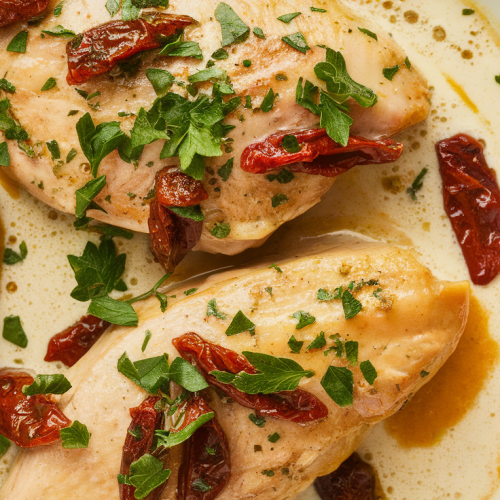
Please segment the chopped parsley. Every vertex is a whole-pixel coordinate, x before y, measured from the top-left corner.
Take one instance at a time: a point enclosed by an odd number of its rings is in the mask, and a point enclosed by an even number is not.
[[[203,221],[205,217],[204,216],[199,205],[183,207],[169,207],[169,210],[173,212],[181,217],[191,219],[195,221]]]
[[[265,39],[266,38],[264,33],[262,29],[258,27],[255,27],[253,30],[254,35],[261,39]]]
[[[273,208],[275,208],[279,206],[288,202],[289,201],[286,195],[282,193],[275,195],[271,198],[271,204]]]
[[[23,30],[17,33],[14,37],[9,43],[5,51],[20,53],[25,53],[26,51],[28,36],[28,31]]]
[[[225,183],[227,181],[231,173],[233,168],[234,158],[230,158],[226,163],[217,170],[217,173]]]
[[[254,415],[252,412],[250,415],[249,413],[249,419],[257,426],[261,428],[265,426],[266,421],[263,417]]]
[[[274,105],[274,101],[278,94],[275,94],[272,88],[270,88],[268,92],[264,98],[261,105],[261,110],[266,113],[272,110]]]
[[[276,264],[273,263],[268,267],[269,269],[274,268],[280,275],[283,272],[281,268],[276,265]]]
[[[4,339],[12,343],[17,346],[22,348],[26,348],[28,344],[28,339],[25,333],[20,320],[20,316],[9,316],[4,318],[3,329],[2,335]]]
[[[243,60],[243,66],[246,67],[250,67],[252,63],[251,60],[245,59],[247,60]]]
[[[77,190],[75,194],[76,195],[75,218],[80,219],[86,217],[86,211],[91,209],[103,211],[105,213],[107,212],[93,201],[93,200],[102,190],[106,185],[106,176],[103,175],[86,183],[83,187]]]
[[[467,16],[475,14],[475,10],[467,8],[466,8],[462,10],[462,15]]]
[[[377,377],[377,372],[375,368],[370,361],[366,360],[367,361],[362,361],[360,364],[360,368],[363,375],[366,381],[372,386]]]
[[[269,477],[273,477],[275,474],[273,470],[269,470],[265,469],[266,470],[261,471],[262,474]]]
[[[352,372],[348,369],[344,367],[329,366],[321,381],[322,386],[328,395],[338,406],[342,407],[351,406],[353,403],[353,391],[354,385]]]
[[[358,361],[358,342],[356,341],[349,341],[345,342],[345,349],[346,357],[350,364],[353,365],[357,363]]]
[[[307,351],[318,349],[322,349],[326,344],[325,334],[322,330],[317,336],[307,347]]]
[[[211,56],[213,59],[218,60],[224,60],[228,58],[229,56],[228,52],[224,49],[223,48],[216,50]]]
[[[313,6],[311,6],[310,9],[312,12],[325,13],[328,11],[326,10],[321,8],[317,8]]]
[[[31,396],[39,394],[64,394],[72,387],[71,384],[63,374],[55,374],[53,375],[37,375],[32,384],[28,386],[23,386],[22,391],[24,395]]]
[[[69,152],[66,158],[66,163],[68,163],[72,161],[76,156],[77,154],[77,152],[73,147]]]
[[[430,373],[424,370],[423,369],[420,373],[420,376],[423,378],[427,377],[429,374]]]
[[[268,437],[268,441],[272,443],[276,443],[280,438],[280,435],[276,432],[269,436]]]
[[[130,465],[130,473],[126,478],[129,483],[135,487],[134,496],[136,499],[141,500],[147,497],[155,489],[167,481],[171,473],[171,469],[165,469],[162,461],[149,454],[145,454]]]
[[[213,315],[215,317],[219,319],[223,320],[227,318],[226,314],[218,310],[215,297],[208,302],[207,307],[206,315],[209,316]]]
[[[397,65],[396,66],[388,68],[384,68],[383,71],[383,75],[387,80],[392,81],[397,72],[399,71],[400,67],[401,66]]]
[[[194,293],[199,289],[197,288],[192,288],[183,292],[186,296],[188,296]]]
[[[142,352],[146,352],[145,351],[150,340],[152,336],[152,334],[150,330],[146,330],[145,335],[145,336],[141,349]]]
[[[249,37],[250,29],[227,3],[221,2],[215,10],[215,16],[221,27],[222,33],[222,46],[224,47],[233,43],[242,43]]]
[[[203,492],[207,492],[211,491],[212,487],[205,482],[202,478],[197,478],[191,483],[191,487],[196,491]]]
[[[3,79],[0,79],[0,90],[2,90],[9,93],[14,94],[16,90],[16,87],[7,80],[5,78],[1,78]]]
[[[414,201],[417,201],[417,198],[416,193],[423,188],[423,180],[425,176],[428,172],[428,168],[423,168],[419,174],[417,176],[410,187],[408,189],[407,187],[407,192]]]
[[[408,57],[408,55],[405,59],[404,63],[408,70],[412,70],[411,69],[412,66],[410,61]]]
[[[304,341],[297,341],[293,335],[292,335],[287,343],[292,353],[299,354],[304,343]]]
[[[358,27],[358,30],[364,34],[378,41],[378,37],[377,34],[376,34],[371,31],[370,30]]]
[[[10,165],[10,155],[8,149],[8,145],[6,141],[5,141],[1,143],[0,144],[0,166],[7,167],[11,166]]]
[[[9,265],[13,265],[24,260],[27,256],[28,252],[26,242],[22,241],[19,247],[20,254],[9,248],[5,248],[3,258],[3,263]]]
[[[282,41],[289,45],[289,46],[304,54],[311,48],[307,44],[307,42],[303,34],[300,31],[295,33],[282,37]]]
[[[147,78],[150,82],[157,96],[161,96],[165,94],[171,87],[174,81],[175,81],[175,77],[171,73],[166,70],[155,68],[148,68],[145,73]]]
[[[300,15],[301,15],[301,12],[293,12],[295,13],[291,13],[280,16],[277,19],[287,24]]]
[[[229,326],[224,333],[228,336],[234,335],[248,331],[252,336],[255,332],[256,326],[251,320],[247,318],[241,310],[239,310],[234,317]]]
[[[116,0],[107,0],[105,6],[109,13],[112,18],[120,9],[120,3]]]
[[[285,135],[282,140],[280,146],[285,149],[288,153],[295,153],[300,152],[302,148],[299,144],[298,140],[297,139],[294,135]]]
[[[59,17],[61,15],[64,3],[64,1],[60,1],[62,2],[58,3],[54,9],[53,13],[55,17]]]
[[[292,317],[298,320],[298,324],[296,325],[296,329],[301,329],[305,327],[314,323],[315,323],[316,319],[316,318],[305,311],[297,311],[290,317]]]
[[[60,430],[60,436],[62,440],[62,447],[66,449],[79,449],[88,448],[89,443],[91,436],[86,426],[77,420],[76,420],[68,427]]]
[[[48,30],[42,30],[42,33],[45,34],[55,37],[64,38],[74,38],[76,35],[75,31],[69,30],[60,25],[57,26]]]
[[[216,225],[210,230],[210,234],[215,237],[219,239],[221,239],[225,238],[229,235],[231,231],[230,226],[228,223],[216,223]]]
[[[59,146],[56,140],[51,140],[53,141],[48,141],[47,140],[46,145],[48,149],[51,154],[53,160],[55,160],[60,159],[61,155]]]
[[[288,170],[284,169],[283,169],[277,174],[270,174],[266,175],[266,177],[271,183],[272,181],[276,180],[281,184],[285,184],[291,182],[294,178],[294,174]]]

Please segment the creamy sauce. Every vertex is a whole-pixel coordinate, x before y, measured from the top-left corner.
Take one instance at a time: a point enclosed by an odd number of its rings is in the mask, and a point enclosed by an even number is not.
[[[478,396],[498,360],[499,348],[498,344],[492,337],[489,331],[489,316],[476,298],[472,295],[470,305],[468,323],[456,350],[428,384],[416,393],[400,412],[386,420],[384,424],[389,434],[397,439],[398,443],[403,447],[432,446],[441,441],[447,431],[452,430],[475,404]]]
[[[434,142],[459,132],[466,132],[485,141],[485,153],[490,166],[500,173],[500,138],[495,136],[500,127],[500,87],[492,78],[499,73],[500,47],[497,36],[479,12],[472,16],[461,16],[462,8],[470,6],[456,0],[396,0],[392,2],[347,0],[350,4],[390,32],[433,86],[431,114],[427,120],[396,137],[406,145],[405,155],[394,165],[358,167],[340,177],[319,205],[275,233],[261,249],[253,249],[235,257],[190,253],[172,279],[178,281],[203,272],[246,263],[263,254],[272,254],[294,245],[300,235],[304,242],[328,232],[346,229],[392,243],[414,248],[419,258],[440,279],[460,280],[469,279],[466,266],[442,206],[441,186],[434,149]],[[500,388],[500,369],[496,360],[500,335],[500,278],[487,287],[475,288],[468,331],[451,361],[412,401],[405,410],[386,425],[378,425],[358,452],[377,470],[386,498],[422,500],[449,498],[475,499],[492,497],[500,482],[500,415],[498,411]],[[72,230],[73,218],[52,210],[12,184],[5,184],[0,170],[0,214],[4,222],[5,234],[0,241],[17,251],[19,243],[26,240],[29,256],[23,263],[4,267],[0,280],[0,319],[11,314],[20,315],[29,340],[28,348],[22,350],[0,338],[0,366],[21,366],[42,373],[65,372],[65,366],[43,362],[48,339],[83,315],[88,305],[72,300],[69,294],[76,283],[66,258],[68,254],[80,255],[88,239],[98,243],[98,236]],[[148,248],[147,236],[136,234],[131,241],[117,239],[118,248],[128,256],[124,278],[130,294],[137,295],[150,288],[163,274],[159,265],[154,263]],[[405,190],[424,166],[430,169],[416,203],[411,200]],[[13,445],[0,464],[0,484],[16,452]],[[404,419],[409,430],[395,434],[396,423]],[[299,497],[303,500],[318,498],[311,489]],[[416,439],[408,443],[409,433]],[[411,418],[414,407],[416,418]]]

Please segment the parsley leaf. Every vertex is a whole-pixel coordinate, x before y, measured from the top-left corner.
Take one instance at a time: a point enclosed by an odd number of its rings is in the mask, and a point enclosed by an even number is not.
[[[11,443],[9,439],[0,434],[0,458],[7,453],[7,452],[10,447]]]
[[[466,8],[462,10],[462,15],[466,16],[473,15],[475,12],[475,10]]]
[[[22,261],[26,258],[28,252],[27,247],[25,241],[22,241],[19,247],[20,254],[18,254],[10,248],[5,248],[3,258],[3,263],[8,265],[12,265]]]
[[[101,242],[99,249],[93,242],[88,242],[81,257],[68,255],[68,260],[75,274],[75,278],[78,284],[70,294],[72,298],[84,302],[91,299],[104,296],[109,293],[115,288],[123,273],[125,267],[126,255],[124,253],[117,256],[115,246],[112,240]]]
[[[4,339],[12,343],[21,348],[26,348],[28,344],[28,339],[21,324],[20,317],[18,316],[9,316],[4,318],[3,331],[2,335]]]
[[[312,12],[326,13],[328,11],[326,10],[321,8],[317,8],[313,6],[311,6],[310,9]]]
[[[181,217],[191,219],[195,221],[203,221],[205,218],[203,214],[199,205],[184,207],[168,207],[168,209]]]
[[[396,65],[396,66],[388,68],[384,68],[383,71],[383,75],[387,80],[392,81],[394,77],[399,70],[400,66],[398,65]]]
[[[356,341],[348,341],[345,344],[346,359],[349,361],[351,365],[356,364],[358,361],[358,342]]]
[[[302,148],[299,144],[297,138],[293,135],[285,135],[282,140],[280,146],[285,149],[288,153],[295,153],[300,152]]]
[[[1,79],[0,80],[0,90],[13,94],[15,93],[16,87],[9,82],[9,81],[4,78],[3,78]]]
[[[163,469],[163,462],[149,454],[145,454],[130,465],[130,473],[128,477],[129,483],[135,487],[134,496],[137,500],[141,500],[148,496],[154,489],[166,482],[171,473],[171,469]]]
[[[88,308],[87,313],[98,317],[113,324],[125,326],[138,326],[138,318],[137,314],[131,305],[127,302],[118,301],[113,299],[107,295],[101,297],[93,298]]]
[[[220,23],[222,32],[222,46],[224,47],[233,43],[243,43],[248,37],[251,29],[246,25],[230,6],[223,2],[221,2],[215,10],[215,16],[218,22]]]
[[[121,16],[123,21],[130,21],[138,19],[142,10],[133,4],[132,0],[122,0],[121,8],[122,12]]]
[[[75,420],[70,427],[64,428],[60,430],[60,436],[62,440],[62,447],[66,449],[77,449],[88,448],[89,443],[91,435],[85,425],[76,420]]]
[[[349,290],[345,290],[342,295],[342,302],[345,318],[346,319],[350,319],[356,316],[362,309],[362,305],[360,301],[353,297],[353,296]]]
[[[10,165],[10,155],[8,149],[8,145],[6,141],[5,141],[1,143],[0,144],[0,166],[9,167]]]
[[[429,374],[430,373],[424,370],[422,370],[420,374],[421,377],[424,378],[428,376]]]
[[[221,49],[216,50],[211,56],[213,59],[218,60],[224,60],[228,58],[229,56],[228,52],[224,49],[221,48]]]
[[[249,374],[245,372],[241,372],[235,375],[226,372],[214,371],[209,373],[214,376],[220,381],[226,384],[227,375],[232,375],[232,379],[231,384],[242,392],[249,394],[270,394],[283,391],[292,391],[296,389],[300,381],[304,377],[311,378],[315,373],[310,370],[305,370],[296,362],[287,358],[279,358],[266,354],[244,351],[243,354],[248,360],[260,373],[254,374]]]
[[[495,77],[495,81],[499,84],[500,84],[500,75],[496,75]]]
[[[166,45],[162,49],[159,53],[158,56],[183,57],[192,57],[199,60],[203,60],[203,54],[200,47],[198,42],[190,41],[182,41],[182,35],[179,35],[176,40]]]
[[[329,396],[338,406],[343,407],[349,406],[353,404],[353,375],[351,371],[344,367],[329,366],[321,381],[321,384]]]
[[[292,353],[299,354],[304,343],[304,341],[297,341],[293,335],[292,335],[287,343]]]
[[[41,88],[41,91],[47,91],[55,87],[57,82],[56,83],[56,79],[52,77],[50,77]]]
[[[225,238],[229,235],[231,231],[230,226],[228,223],[217,223],[210,231],[211,234],[217,238],[221,239]]]
[[[234,158],[230,158],[226,163],[217,170],[217,173],[221,178],[225,183],[227,181],[231,173],[233,168]]]
[[[59,146],[56,140],[51,140],[53,141],[48,141],[47,140],[46,145],[48,149],[51,154],[53,160],[60,159],[61,154]]]
[[[69,30],[60,25],[57,26],[48,30],[42,30],[42,33],[45,34],[56,37],[63,38],[74,38],[76,35],[75,31]]]
[[[97,210],[107,213],[103,208],[96,204],[93,200],[97,194],[99,194],[106,185],[106,176],[104,175],[91,180],[75,192],[76,198],[75,217],[79,219],[86,216],[86,210],[92,209]]]
[[[406,57],[404,62],[406,67],[409,69],[407,70],[411,70],[411,68],[412,66],[410,61],[408,57]]]
[[[272,183],[275,179],[276,180],[281,184],[285,184],[291,182],[294,178],[294,174],[286,169],[282,169],[278,174],[270,174],[266,175],[266,178]]]
[[[264,98],[261,104],[261,108],[263,112],[268,112],[272,110],[274,105],[274,101],[278,94],[275,94],[272,88],[270,88],[268,92]]]
[[[14,37],[9,43],[6,49],[6,51],[14,52],[19,53],[25,53],[27,44],[28,36],[28,31],[23,30],[17,33]]]
[[[152,334],[150,330],[146,330],[145,335],[145,336],[141,349],[142,353],[143,352],[145,351],[149,342],[151,338]]]
[[[32,384],[28,386],[23,386],[22,391],[24,395],[29,396],[40,394],[64,394],[72,387],[71,384],[63,374],[55,374],[53,375],[37,375]]]
[[[170,89],[172,85],[175,80],[175,78],[171,73],[166,70],[159,69],[155,68],[148,68],[145,73],[148,79],[152,85],[155,92],[158,96],[162,96]]]
[[[280,435],[276,432],[269,436],[268,437],[268,441],[272,443],[276,443],[280,438]]]
[[[303,34],[300,31],[295,33],[282,37],[282,41],[283,41],[290,46],[295,49],[304,54],[310,49]]]
[[[209,387],[205,379],[197,369],[192,364],[180,357],[175,358],[170,367],[169,372],[170,379],[185,389],[191,392],[195,392],[200,391]]]
[[[378,37],[377,34],[376,34],[371,31],[367,29],[361,28],[358,27],[358,30],[364,34],[378,41]]]
[[[105,6],[109,13],[112,18],[119,11],[120,7],[119,2],[116,0],[107,0]]]
[[[369,360],[367,360],[360,363],[360,368],[363,375],[366,381],[372,386],[377,377],[377,372],[375,368]]]
[[[316,320],[316,318],[305,311],[295,311],[297,312],[293,313],[292,317],[298,320],[298,324],[296,325],[296,329],[301,329],[309,325],[313,324]]]
[[[266,38],[264,33],[262,29],[258,27],[255,27],[253,30],[254,35],[261,39],[265,39]]]
[[[325,347],[326,343],[325,334],[322,330],[317,336],[307,347],[308,351],[316,349],[320,349],[324,347]]]
[[[253,336],[256,326],[251,320],[247,318],[241,310],[239,310],[234,317],[229,326],[225,332],[226,336],[231,336],[248,331]]]
[[[57,4],[53,11],[53,13],[55,17],[59,17],[61,15],[64,3],[64,0]]]
[[[353,122],[352,118],[339,109],[338,105],[330,96],[323,92],[320,93],[320,126],[326,129],[328,135],[336,142],[344,146],[348,145],[350,128]]]
[[[250,414],[249,415],[249,419],[257,426],[261,428],[265,426],[266,421],[262,416],[258,416],[258,417],[252,413]]]
[[[286,14],[278,17],[277,19],[287,24],[300,15],[301,15],[301,12],[296,12],[294,13]]]
[[[208,302],[207,307],[206,315],[209,316],[213,315],[215,317],[222,320],[226,319],[227,315],[224,313],[218,310],[215,297]]]
[[[146,391],[152,394],[157,394],[159,390],[169,394],[169,383],[170,379],[169,374],[168,356],[165,353],[164,355],[145,359],[134,362],[132,362],[125,351],[118,361],[117,366],[118,371],[128,378],[137,385]]]
[[[285,204],[283,203],[288,203],[288,198],[282,193],[274,195],[271,199],[271,205],[273,208],[280,207],[278,206]]]
[[[417,201],[417,197],[416,195],[417,191],[421,190],[423,186],[423,180],[425,176],[428,172],[428,168],[423,168],[412,183],[411,187],[407,188],[407,192],[411,197],[414,201]]]
[[[89,113],[85,113],[76,124],[76,128],[81,148],[84,154],[90,163],[92,175],[96,178],[99,165],[103,158],[116,149],[124,139],[125,135],[120,129],[120,122],[104,122],[95,127],[92,119]]]
[[[168,448],[178,445],[190,438],[196,430],[209,421],[215,416],[214,412],[208,412],[200,416],[194,421],[189,424],[179,432],[173,433],[163,430],[156,430],[155,435],[158,439],[158,443],[157,448],[163,447]]]
[[[273,263],[268,267],[269,269],[274,268],[280,275],[283,272],[281,268],[275,264]]]

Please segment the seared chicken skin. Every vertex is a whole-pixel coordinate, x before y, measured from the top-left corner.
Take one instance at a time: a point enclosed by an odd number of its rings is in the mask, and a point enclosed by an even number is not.
[[[209,196],[200,206],[205,216],[200,239],[195,249],[233,254],[261,243],[283,223],[299,215],[318,202],[333,183],[334,178],[305,174],[297,167],[290,183],[270,182],[266,175],[246,172],[240,168],[240,158],[245,148],[283,130],[309,129],[317,126],[320,118],[295,102],[295,92],[299,77],[325,87],[315,76],[314,66],[325,59],[325,50],[317,45],[325,45],[343,54],[351,78],[377,93],[378,103],[372,108],[363,108],[350,98],[351,117],[355,120],[350,133],[370,139],[386,138],[426,118],[429,110],[427,84],[414,66],[410,70],[404,63],[406,55],[393,39],[368,21],[360,18],[336,0],[329,1],[325,13],[310,12],[310,2],[299,0],[285,2],[249,2],[230,0],[229,4],[249,28],[260,27],[265,35],[265,40],[251,33],[245,42],[227,46],[228,59],[216,61],[216,66],[227,71],[237,96],[243,97],[243,104],[225,120],[236,127],[230,134],[232,151],[215,158],[207,158],[203,184]],[[88,101],[65,82],[68,71],[66,51],[67,38],[41,35],[41,30],[52,30],[57,24],[78,34],[111,22],[110,16],[102,0],[66,1],[59,18],[51,14],[58,1],[49,4],[47,17],[38,25],[30,26],[26,54],[6,52],[6,46],[23,25],[18,24],[3,28],[0,33],[0,70],[16,88],[15,93],[2,95],[10,99],[12,115],[28,132],[35,155],[30,159],[13,140],[7,141],[12,165],[4,170],[45,203],[68,213],[75,212],[75,191],[91,179],[88,163],[81,150],[75,127],[82,114],[90,111],[95,124],[120,120],[122,129],[129,133],[135,118],[118,114],[137,113],[141,107],[149,109],[156,96],[152,86],[145,76],[145,70],[152,67],[166,69],[181,81],[205,67],[210,55],[221,47],[221,27],[213,15],[220,1],[171,0],[167,15],[189,17],[197,22],[185,28],[184,40],[199,42],[204,56],[203,62],[189,57],[156,57],[158,50],[148,51],[134,76],[125,76],[115,67],[110,72],[95,76],[77,87],[91,95],[99,90],[100,94]],[[107,176],[107,185],[94,200],[107,211],[89,211],[88,215],[102,221],[141,232],[148,232],[149,207],[147,197],[154,185],[155,174],[165,167],[178,165],[178,158],[158,159],[163,139],[145,147],[137,165],[124,162],[115,150],[101,161],[98,174]],[[266,113],[244,108],[245,96],[251,96],[253,108],[258,108],[270,87],[277,94],[272,111]],[[303,34],[310,49],[304,54],[283,42],[281,38],[299,31]],[[229,224],[232,232],[224,239],[215,238],[210,231],[220,221]],[[231,158],[235,159],[228,181],[223,181],[216,171]],[[52,159],[45,142],[57,140],[61,151],[61,160]],[[276,18],[291,11],[303,13],[287,25]],[[397,65],[401,68],[391,81],[383,77],[382,70]],[[54,88],[41,92],[43,85],[51,76],[57,83]],[[284,195],[288,201],[275,207],[271,201],[277,195]],[[64,161],[72,147],[78,152],[70,164]],[[378,41],[357,29],[369,29],[377,34]],[[175,85],[170,90],[188,96],[185,88]],[[250,68],[242,64],[243,60],[251,60]],[[73,109],[79,112],[68,116]],[[120,12],[112,20],[119,20]]]
[[[373,425],[397,411],[409,397],[432,377],[454,350],[467,321],[469,283],[440,282],[408,252],[394,247],[351,239],[342,246],[277,263],[282,271],[262,266],[214,276],[203,282],[188,284],[199,288],[194,295],[174,301],[162,315],[157,299],[151,299],[138,307],[140,322],[138,329],[113,328],[66,374],[74,387],[60,399],[60,406],[69,418],[86,424],[92,435],[88,449],[66,451],[57,443],[22,452],[0,494],[0,500],[59,500],[118,499],[117,475],[119,471],[123,445],[131,418],[128,409],[140,405],[148,394],[117,371],[117,361],[124,352],[134,361],[167,353],[171,361],[179,355],[172,342],[188,332],[194,332],[205,341],[239,353],[249,351],[292,359],[315,375],[301,380],[300,387],[318,398],[328,409],[328,418],[303,424],[266,417],[265,427],[258,427],[249,420],[251,410],[211,389],[201,392],[215,413],[227,439],[231,461],[230,480],[217,498],[221,500],[254,499],[289,499],[303,490],[318,476],[330,473],[353,452]],[[353,405],[341,408],[327,395],[320,382],[329,366],[349,367],[354,377]],[[323,352],[333,343],[328,339],[338,332],[341,339],[359,342],[358,361],[369,360],[378,374],[372,386],[365,380],[357,363],[350,365],[346,358]],[[354,317],[346,319],[341,300],[320,301],[317,297],[319,288],[331,291],[338,286],[348,287],[354,281],[353,295],[362,303],[362,310]],[[182,460],[182,446],[171,448],[170,465],[172,473],[160,498],[173,500],[177,486],[178,467]],[[224,332],[239,309],[256,325],[254,335],[247,332],[228,337]],[[296,329],[297,321],[290,316],[299,309],[315,317],[315,322],[301,329]],[[226,320],[207,315],[207,303],[215,297],[217,307],[227,315]],[[321,331],[325,332],[327,346],[317,350],[305,350]],[[299,354],[291,353],[288,342],[292,334],[305,345]],[[145,353],[140,351],[146,329],[153,333]],[[268,436],[276,432],[281,436],[277,442],[269,443]],[[182,287],[168,292],[183,298]],[[271,469],[275,474],[262,474]]]

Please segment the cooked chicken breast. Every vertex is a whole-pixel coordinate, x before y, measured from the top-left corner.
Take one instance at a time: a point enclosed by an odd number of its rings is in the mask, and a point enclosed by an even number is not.
[[[248,173],[240,169],[240,155],[246,147],[280,130],[293,130],[317,126],[319,118],[295,102],[295,90],[299,77],[321,84],[314,74],[314,64],[325,60],[325,50],[317,45],[324,45],[342,51],[350,77],[378,93],[378,103],[372,108],[364,109],[355,102],[349,102],[354,123],[350,132],[372,139],[388,137],[424,119],[429,111],[427,84],[415,67],[408,68],[404,63],[406,55],[392,38],[367,20],[359,18],[337,0],[331,0],[325,5],[327,13],[310,12],[310,2],[303,0],[276,2],[229,0],[229,4],[248,26],[262,28],[266,38],[262,39],[251,33],[246,42],[228,46],[229,58],[215,63],[227,72],[238,96],[251,96],[253,108],[258,107],[271,87],[278,95],[272,111],[264,113],[241,107],[227,119],[237,128],[228,135],[234,140],[232,152],[208,160],[203,183],[210,197],[201,205],[205,215],[204,228],[196,249],[233,254],[261,243],[283,223],[299,215],[318,202],[333,183],[333,178],[297,173],[290,183],[270,182],[265,175]],[[16,88],[16,93],[3,95],[10,98],[12,114],[29,133],[36,155],[31,159],[12,141],[7,141],[12,165],[4,170],[42,201],[64,212],[75,213],[75,191],[91,179],[88,163],[81,150],[74,127],[83,113],[90,112],[96,124],[118,120],[126,132],[133,126],[133,117],[119,117],[118,112],[137,113],[141,107],[149,109],[156,96],[144,72],[151,67],[167,69],[178,79],[186,81],[187,76],[205,68],[210,55],[221,47],[221,27],[213,15],[219,1],[171,0],[167,13],[189,15],[199,23],[185,29],[185,40],[198,41],[204,55],[204,62],[188,57],[155,57],[158,51],[152,51],[141,64],[137,75],[129,77],[106,73],[76,87],[91,94],[99,90],[100,95],[88,101],[66,83],[67,66],[66,47],[67,39],[40,34],[58,25],[79,34],[111,20],[102,0],[67,0],[59,17],[51,14],[58,0],[49,3],[49,15],[38,25],[30,26],[26,54],[4,51],[10,40],[26,24],[14,24],[0,31],[0,71]],[[116,150],[103,159],[98,174],[107,176],[107,185],[94,200],[108,212],[89,211],[88,215],[105,222],[142,232],[148,232],[149,204],[144,201],[153,186],[155,173],[166,166],[178,164],[178,158],[158,160],[163,140],[145,147],[137,166],[123,162]],[[301,31],[311,49],[304,54],[283,43],[281,37]],[[232,230],[227,238],[217,239],[210,232],[216,222],[227,222]],[[228,181],[224,183],[215,171],[234,156],[234,166]],[[53,160],[44,143],[58,140],[63,161]],[[391,82],[383,77],[382,70],[397,65],[401,66]],[[277,20],[278,16],[296,11],[303,13],[288,24]],[[271,198],[280,194],[285,195],[289,201],[273,208]],[[58,82],[54,88],[41,92],[42,85],[52,76]],[[72,147],[78,154],[70,163],[63,162]],[[358,29],[369,29],[377,34],[378,41]],[[187,95],[186,90],[174,85],[172,90]],[[242,61],[247,59],[252,61],[251,67],[243,67]],[[78,110],[77,114],[67,116],[71,110]]]
[[[108,331],[87,355],[66,374],[74,387],[60,399],[60,405],[68,417],[86,424],[92,435],[88,449],[64,451],[59,443],[22,452],[0,494],[0,500],[59,500],[118,499],[118,488],[116,476],[119,471],[123,444],[131,418],[128,409],[139,405],[147,394],[117,371],[117,361],[125,351],[133,361],[168,353],[171,361],[178,355],[171,340],[191,331],[208,341],[240,353],[245,350],[295,359],[303,368],[316,372],[312,378],[303,379],[300,385],[327,405],[329,414],[326,420],[303,424],[268,418],[263,429],[256,426],[247,418],[252,411],[208,388],[207,397],[228,440],[232,466],[229,483],[218,498],[222,500],[245,499],[289,499],[307,487],[316,477],[333,471],[350,455],[373,425],[397,411],[409,397],[432,377],[454,350],[467,320],[469,289],[468,282],[452,283],[439,281],[408,252],[388,245],[362,242],[352,239],[348,244],[278,263],[282,273],[267,265],[214,276],[203,282],[188,284],[199,288],[195,294],[175,301],[162,315],[157,299],[151,299],[138,307],[140,323],[138,328],[115,328]],[[357,364],[350,366],[354,376],[354,405],[341,408],[329,398],[319,382],[329,366],[348,366],[346,359],[319,350],[292,355],[287,344],[291,334],[308,345],[321,330],[328,336],[339,332],[341,338],[359,342],[359,360],[370,360],[379,375],[371,387],[363,377]],[[361,313],[346,320],[340,300],[322,301],[317,299],[318,289],[332,289],[363,281],[378,280],[376,298],[372,284],[353,292],[362,304]],[[255,335],[243,333],[229,337],[224,333],[231,319],[240,308],[256,326]],[[173,471],[161,498],[174,499],[177,482],[177,468],[181,459],[179,447],[173,448],[170,466]],[[316,318],[316,322],[298,331],[291,315],[298,310],[307,311]],[[207,315],[207,302],[215,297],[217,306],[229,316],[225,321]],[[145,353],[140,352],[146,328],[153,333]],[[275,431],[282,437],[274,445],[267,440]],[[168,292],[184,297],[182,287]],[[263,470],[275,470],[274,476],[262,475]],[[281,474],[282,468],[290,469],[288,475]]]

